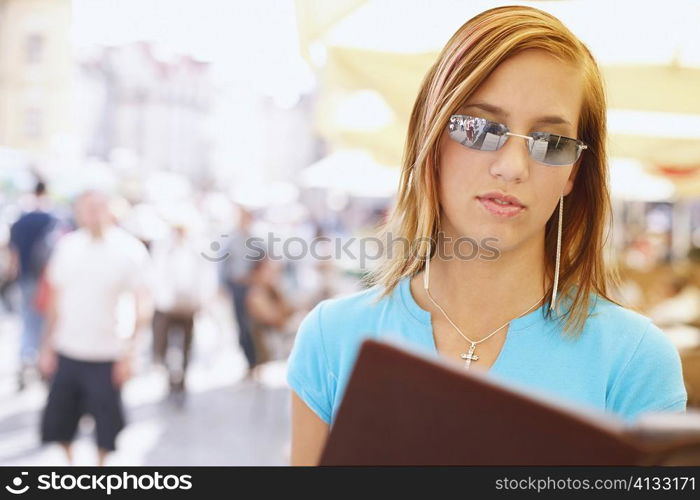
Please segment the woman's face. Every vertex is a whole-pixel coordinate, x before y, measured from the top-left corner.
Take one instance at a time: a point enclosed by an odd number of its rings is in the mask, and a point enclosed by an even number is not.
[[[496,247],[502,252],[537,243],[539,237],[543,241],[545,224],[556,208],[560,195],[567,195],[572,189],[576,169],[574,165],[562,166],[550,166],[542,164],[529,157],[526,139],[512,136],[496,151],[480,151],[469,148],[451,139],[445,129],[440,142],[440,166],[439,193],[441,205],[441,230],[453,238],[467,237],[475,239],[481,246]],[[583,82],[580,72],[576,67],[559,62],[544,51],[531,49],[511,57],[499,65],[457,112],[505,124],[512,133],[526,135],[532,132],[549,132],[577,139],[577,129],[583,94]],[[493,215],[479,198],[483,195],[493,191],[517,197],[524,206],[515,216],[505,217]],[[498,239],[484,242],[485,237]]]

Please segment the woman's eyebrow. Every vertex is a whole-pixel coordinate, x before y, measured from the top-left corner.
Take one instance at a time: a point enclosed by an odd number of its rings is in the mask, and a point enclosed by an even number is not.
[[[463,108],[474,107],[504,118],[509,118],[509,113],[500,107],[486,103],[470,103],[464,105]],[[571,126],[570,122],[562,117],[557,115],[546,115],[536,119],[533,123],[538,124],[550,124],[555,125],[562,124]]]

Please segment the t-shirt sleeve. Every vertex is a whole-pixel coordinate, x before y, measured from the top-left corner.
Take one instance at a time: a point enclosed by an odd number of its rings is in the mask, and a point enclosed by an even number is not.
[[[609,395],[611,410],[627,420],[633,420],[642,413],[653,411],[685,412],[687,402],[687,394],[684,383],[680,356],[676,348],[663,331],[649,320],[646,329],[628,362],[622,370]]]
[[[287,371],[287,383],[308,406],[324,421],[330,424],[332,412],[332,403],[335,390],[335,377],[330,369],[327,352],[325,348],[321,320],[323,301],[313,308],[301,322],[288,360]]]

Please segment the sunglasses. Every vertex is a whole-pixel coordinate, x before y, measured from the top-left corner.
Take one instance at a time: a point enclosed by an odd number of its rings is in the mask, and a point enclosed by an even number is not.
[[[479,151],[495,151],[501,148],[510,135],[527,139],[529,155],[536,161],[551,166],[560,166],[571,165],[580,157],[581,151],[589,147],[580,140],[545,132],[534,132],[528,135],[523,135],[511,133],[506,125],[488,120],[483,118],[466,115],[452,115],[449,120],[448,129],[450,138],[463,145]]]

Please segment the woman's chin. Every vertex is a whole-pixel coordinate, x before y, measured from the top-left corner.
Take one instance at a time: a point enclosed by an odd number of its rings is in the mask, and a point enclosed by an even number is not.
[[[494,252],[500,253],[517,247],[517,242],[510,231],[502,230],[502,228],[482,226],[478,228],[470,227],[466,227],[455,236],[451,237],[453,242],[458,243],[457,249],[462,256],[474,254],[475,250],[481,254],[483,260],[489,260],[488,256],[492,256]]]

